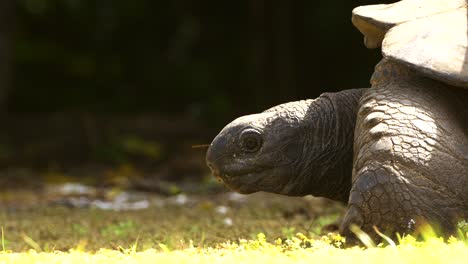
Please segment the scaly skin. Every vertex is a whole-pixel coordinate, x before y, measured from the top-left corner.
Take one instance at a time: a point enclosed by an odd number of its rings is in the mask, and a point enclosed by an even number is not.
[[[390,234],[396,233],[411,233],[421,224],[426,222],[438,226],[445,234],[453,233],[458,220],[468,218],[468,111],[466,107],[468,92],[460,88],[450,87],[436,81],[422,77],[412,70],[402,65],[383,60],[377,66],[372,81],[372,88],[365,92],[361,100],[356,124],[354,152],[353,181],[348,207],[341,229],[345,235],[350,235],[349,224],[355,223],[374,238],[378,238],[373,231],[373,225]]]

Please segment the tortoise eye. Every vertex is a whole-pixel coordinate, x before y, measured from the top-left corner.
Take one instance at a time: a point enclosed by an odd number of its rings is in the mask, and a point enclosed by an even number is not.
[[[247,129],[242,132],[240,136],[240,144],[243,151],[251,153],[258,151],[261,147],[263,142],[261,134],[259,131],[252,129]]]

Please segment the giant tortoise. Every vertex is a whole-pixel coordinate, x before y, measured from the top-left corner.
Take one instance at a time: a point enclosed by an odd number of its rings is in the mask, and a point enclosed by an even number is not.
[[[459,220],[468,218],[468,53],[467,4],[465,0],[404,0],[393,4],[364,6],[353,9],[352,23],[365,35],[365,45],[370,48],[381,47],[383,58],[376,67],[371,79],[371,88],[348,90],[336,93],[325,93],[316,99],[286,103],[257,114],[240,117],[229,124],[215,137],[207,152],[206,160],[214,175],[220,178],[229,187],[241,193],[264,191],[293,196],[311,195],[325,197],[347,203],[347,211],[339,229],[344,235],[351,236],[350,226],[356,225],[376,239],[374,226],[390,235],[412,233],[427,222],[446,234],[453,233]]]

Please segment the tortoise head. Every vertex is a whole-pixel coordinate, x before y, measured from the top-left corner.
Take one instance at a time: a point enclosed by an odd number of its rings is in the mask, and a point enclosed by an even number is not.
[[[206,159],[207,164],[217,178],[222,180],[230,188],[241,193],[250,193],[260,191],[289,194],[288,188],[298,173],[298,166],[301,162],[306,131],[304,131],[302,123],[306,105],[304,100],[301,108],[296,107],[295,111],[285,104],[261,113],[239,117],[222,129],[212,142],[207,152]]]

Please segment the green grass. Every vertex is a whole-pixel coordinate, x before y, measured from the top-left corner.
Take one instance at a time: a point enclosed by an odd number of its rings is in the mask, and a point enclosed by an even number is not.
[[[93,209],[74,209],[58,206],[42,206],[26,209],[11,209],[0,207],[0,225],[2,229],[0,256],[0,263],[220,263],[406,263],[465,263],[468,257],[467,223],[460,223],[461,232],[458,238],[453,237],[446,241],[431,235],[424,236],[424,243],[408,236],[397,241],[396,246],[355,247],[343,249],[343,238],[328,230],[337,224],[343,211],[343,206],[323,200],[311,200],[259,194],[242,201],[231,201],[223,195],[214,195],[190,197],[187,203],[179,204],[171,202],[171,198],[156,198],[163,203],[145,210],[116,212]]]

